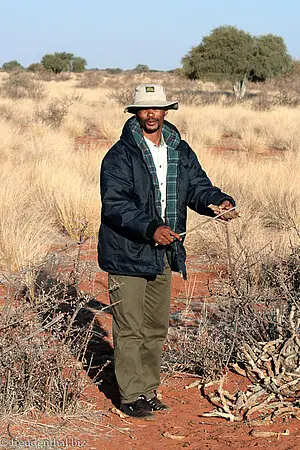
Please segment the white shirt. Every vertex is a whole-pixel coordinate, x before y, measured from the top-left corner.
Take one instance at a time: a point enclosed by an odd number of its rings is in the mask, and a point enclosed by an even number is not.
[[[167,150],[167,146],[164,140],[162,135],[161,137],[161,141],[159,146],[156,145],[150,140],[144,136],[144,138],[151,152],[152,156],[156,169],[161,195],[161,202],[162,218],[165,219],[165,215],[167,196],[167,171],[168,165]]]

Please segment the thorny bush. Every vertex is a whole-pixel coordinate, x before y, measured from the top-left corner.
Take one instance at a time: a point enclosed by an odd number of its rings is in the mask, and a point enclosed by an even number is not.
[[[69,110],[73,103],[73,101],[69,96],[64,96],[64,97],[51,100],[46,106],[45,108],[41,108],[37,107],[35,114],[35,120],[40,121],[51,128],[57,129],[61,127],[65,118],[68,114]]]
[[[293,333],[288,318],[291,312],[291,308],[296,308],[295,320],[300,324],[300,246],[292,245],[290,256],[275,263],[262,264],[259,260],[259,254],[253,258],[245,252],[236,262],[231,260],[227,281],[222,278],[223,292],[213,293],[216,302],[204,305],[202,317],[198,320],[200,325],[194,327],[178,326],[170,329],[165,348],[163,359],[163,366],[165,370],[195,373],[201,376],[204,381],[215,380],[229,365],[239,362],[239,352],[245,343],[253,348],[259,347],[258,343],[272,341],[278,338],[286,339]]]
[[[40,100],[46,96],[46,91],[44,85],[39,81],[33,78],[32,74],[20,73],[12,73],[3,83],[1,87],[1,96],[13,99],[30,98],[36,100]]]
[[[77,87],[81,88],[90,89],[95,89],[99,87],[103,84],[104,78],[104,74],[98,71],[86,71],[79,79],[79,83],[78,81]]]
[[[90,314],[88,320],[80,321],[79,317],[86,308],[89,298],[84,296],[78,296],[77,290],[74,285],[45,277],[37,277],[34,283],[34,298],[29,291],[25,291],[20,299],[16,299],[8,290],[5,303],[1,310],[0,317],[0,407],[2,415],[13,415],[33,411],[56,415],[60,414],[69,415],[83,411],[83,391],[87,384],[87,379],[84,370],[92,355],[88,355],[90,342],[95,341],[95,316]]]

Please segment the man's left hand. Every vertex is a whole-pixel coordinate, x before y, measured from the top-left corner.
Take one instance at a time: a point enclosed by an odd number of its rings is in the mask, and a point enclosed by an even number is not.
[[[219,215],[220,214],[224,211],[224,215],[220,215],[220,219],[225,221],[229,221],[237,217],[239,217],[239,213],[234,209],[232,210],[232,208],[234,208],[233,204],[228,200],[226,200],[217,206],[213,205],[209,205],[209,208],[211,208],[215,214],[215,215]],[[227,214],[226,212],[227,210],[231,210]]]
[[[232,220],[234,218],[238,217],[238,212],[235,210],[233,210],[226,214],[226,211],[224,215],[220,216],[221,220],[228,221]],[[223,210],[229,210],[233,208],[235,206],[228,200],[224,200],[219,206],[218,204],[221,213],[222,211]]]

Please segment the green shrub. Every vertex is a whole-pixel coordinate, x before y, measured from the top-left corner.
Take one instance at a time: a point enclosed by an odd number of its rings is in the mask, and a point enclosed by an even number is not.
[[[138,73],[140,73],[149,72],[150,70],[149,66],[144,64],[138,64],[133,70]]]
[[[107,68],[105,71],[109,74],[111,75],[118,74],[122,73],[124,71],[120,68]]]
[[[34,63],[30,64],[27,68],[27,70],[31,72],[38,73],[44,70],[45,70],[42,64],[40,63]]]
[[[15,60],[11,60],[13,61],[6,62],[3,64],[2,69],[3,71],[8,72],[19,72],[23,70],[24,69],[22,65],[17,61]]]

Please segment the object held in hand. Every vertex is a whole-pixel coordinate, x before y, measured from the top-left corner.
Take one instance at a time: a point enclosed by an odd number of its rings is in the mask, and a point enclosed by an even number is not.
[[[211,204],[207,206],[216,214],[216,215],[224,217],[224,219],[229,220],[239,217],[240,217],[240,213],[235,209],[232,209],[232,208],[229,210],[226,209],[216,205]]]
[[[224,215],[223,208],[221,208],[215,205],[209,205],[218,208],[221,212],[213,217],[209,217],[206,221],[202,222],[199,226],[199,224],[193,228],[191,230],[179,233],[179,237],[180,235],[181,237],[198,231],[201,227],[211,221],[215,221],[220,218]],[[225,208],[226,214],[236,211],[235,210],[235,206],[234,206],[227,210]],[[239,217],[239,213],[237,212],[238,213],[233,216],[235,217]],[[230,220],[232,219],[228,219],[226,220]]]

